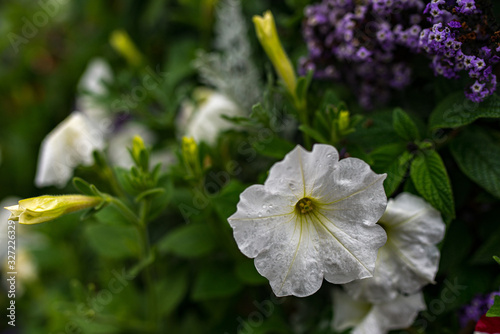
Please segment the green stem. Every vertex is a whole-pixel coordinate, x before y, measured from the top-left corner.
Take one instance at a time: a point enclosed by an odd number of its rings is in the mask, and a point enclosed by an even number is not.
[[[138,227],[140,233],[141,241],[141,258],[144,260],[150,257],[151,253],[151,249],[149,239],[147,225],[147,219],[149,212],[150,205],[150,201],[146,199],[142,201],[140,209],[140,223]],[[143,272],[143,276],[145,283],[146,287],[146,291],[148,298],[148,313],[150,316],[150,318],[158,328],[158,315],[157,311],[158,307],[157,301],[156,294],[154,290],[152,269],[152,265],[148,265]]]
[[[140,225],[141,223],[140,219],[136,215],[133,211],[128,208],[128,206],[123,203],[120,199],[110,196],[109,196],[107,200],[112,204],[116,206],[126,218],[130,220],[134,225]]]
[[[309,126],[309,121],[308,114],[307,105],[306,101],[295,101],[296,106],[298,113],[300,122],[304,125]],[[303,132],[303,136],[305,148],[310,150],[312,148],[311,143],[311,139],[307,133]]]

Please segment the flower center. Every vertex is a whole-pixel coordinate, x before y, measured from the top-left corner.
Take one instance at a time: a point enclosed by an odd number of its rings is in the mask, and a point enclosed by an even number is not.
[[[299,200],[296,205],[296,209],[302,214],[306,214],[313,210],[314,208],[314,206],[312,200],[308,198],[303,198]]]

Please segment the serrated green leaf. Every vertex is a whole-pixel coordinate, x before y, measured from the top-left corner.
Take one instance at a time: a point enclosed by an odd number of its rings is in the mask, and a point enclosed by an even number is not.
[[[384,183],[384,187],[387,197],[391,196],[398,188],[406,174],[410,165],[410,162],[412,158],[412,154],[405,152],[401,155],[390,165],[386,171],[387,177]]]
[[[192,224],[184,225],[169,233],[162,239],[158,242],[157,246],[160,253],[172,253],[182,257],[191,258],[201,257],[210,253],[216,248],[216,241],[210,229],[204,224],[200,223],[198,224]]]
[[[88,225],[85,230],[85,235],[91,248],[102,256],[112,258],[125,258],[137,256],[140,254],[140,240],[136,228],[131,226],[99,225]]]
[[[201,301],[220,298],[225,298],[235,294],[243,287],[241,283],[233,272],[228,268],[215,265],[211,265],[213,266],[207,267],[200,271],[195,281],[192,291],[191,298],[195,301]]]
[[[494,299],[494,303],[491,308],[490,308],[486,314],[486,317],[500,317],[500,296],[496,295]]]
[[[384,145],[390,144],[402,141],[393,128],[392,112],[380,112],[371,114],[362,122],[358,125],[355,132],[348,135],[347,138],[349,141],[361,146],[368,150]]]
[[[387,177],[384,183],[384,188],[388,197],[398,188],[407,172],[412,155],[406,151],[406,145],[403,143],[395,143],[393,144],[385,145],[378,148],[371,152],[370,156],[373,170],[378,173],[387,173]]]
[[[448,174],[441,158],[435,150],[430,151],[424,151],[420,154],[416,156],[412,162],[410,175],[414,185],[420,195],[424,197],[429,203],[446,216],[447,220],[455,218],[455,212],[453,196]]]
[[[467,129],[454,139],[451,145],[451,151],[462,172],[479,185],[496,197],[500,199],[500,146],[483,130],[474,126],[474,128]]]
[[[409,116],[406,112],[399,108],[395,108],[393,112],[393,127],[396,133],[403,139],[407,141],[414,141],[420,139],[420,135],[417,127],[413,120]]]
[[[463,92],[457,92],[450,95],[442,101],[438,105],[431,114],[429,124],[430,129],[433,130],[440,128],[455,128],[469,124],[480,118],[500,118],[500,97],[495,94],[491,96],[481,103],[475,103],[469,100],[465,97]]]

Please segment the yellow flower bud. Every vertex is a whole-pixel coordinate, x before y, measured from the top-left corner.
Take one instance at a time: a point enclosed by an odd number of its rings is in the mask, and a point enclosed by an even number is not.
[[[254,16],[253,20],[255,27],[257,36],[261,44],[272,63],[279,76],[284,82],[290,94],[295,97],[296,81],[296,76],[292,65],[280,42],[275,23],[274,18],[271,11],[266,11],[263,16]]]
[[[187,168],[189,169],[192,174],[197,175],[201,174],[201,169],[200,162],[198,156],[198,146],[194,138],[190,137],[182,137],[182,155]]]
[[[134,158],[136,161],[140,161],[140,157],[141,151],[145,150],[146,148],[143,140],[139,135],[135,135],[132,140],[132,154]]]
[[[52,220],[66,214],[88,208],[95,207],[104,200],[99,197],[80,195],[70,195],[54,196],[46,195],[25,199],[19,201],[18,205],[7,207],[4,208],[12,212],[9,220],[17,221],[21,224],[37,224]]]
[[[341,131],[343,131],[349,128],[350,124],[350,115],[349,111],[341,111],[339,116],[338,123],[340,132]]]
[[[127,60],[130,64],[134,66],[138,66],[142,64],[142,56],[140,52],[135,45],[126,31],[122,30],[114,30],[110,37],[110,43],[113,48]]]

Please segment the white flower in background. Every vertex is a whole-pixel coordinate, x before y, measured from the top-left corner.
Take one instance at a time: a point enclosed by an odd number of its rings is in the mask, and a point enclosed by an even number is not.
[[[107,95],[109,93],[105,82],[111,82],[113,79],[113,73],[108,63],[103,58],[96,58],[90,61],[86,69],[80,79],[78,85],[78,95],[76,99],[76,109],[83,112],[92,119],[97,122],[106,119],[108,116],[108,109],[99,99]]]
[[[178,118],[178,127],[184,130],[183,136],[194,138],[198,142],[203,141],[210,145],[214,145],[219,134],[224,131],[235,127],[234,124],[222,118],[222,114],[230,117],[243,116],[243,113],[235,103],[223,94],[207,89],[199,89],[195,92],[196,98],[199,102],[197,108],[189,103],[184,103]]]
[[[366,163],[356,158],[339,159],[337,150],[333,146],[316,144],[310,153],[298,146],[287,155],[284,160],[274,164],[264,185],[252,185],[241,194],[236,213],[228,219],[240,250],[247,256],[255,259],[255,265],[259,273],[268,279],[276,296],[308,296],[317,291],[322,284],[323,278],[332,283],[346,283],[353,280],[372,276],[378,249],[386,242],[386,235],[382,227],[375,224],[386,209],[387,200],[383,187],[386,174],[375,174]]]
[[[97,150],[102,150],[104,147],[104,135],[92,121],[87,116],[80,112],[74,112],[69,116],[52,131],[47,136],[42,142],[35,181],[35,184],[39,187],[54,185],[63,188],[72,177],[74,168],[80,165],[91,165],[93,161],[92,151]]]
[[[364,299],[374,302],[378,302],[394,298],[398,291],[407,294],[413,294],[429,283],[433,283],[438,267],[440,255],[439,251],[435,245],[443,239],[445,231],[445,225],[439,212],[421,198],[408,193],[402,193],[395,198],[389,200],[386,211],[378,223],[387,231],[387,243],[379,251],[375,268],[374,277],[349,283],[344,286],[347,292],[357,299]]]
[[[419,312],[425,310],[426,308],[422,293],[406,296],[398,295],[395,299],[377,304],[354,300],[346,293],[340,289],[335,289],[333,293],[333,299],[334,315],[332,327],[337,331],[343,331],[349,328],[353,328],[351,334],[385,334],[392,330],[407,328],[413,324]]]

